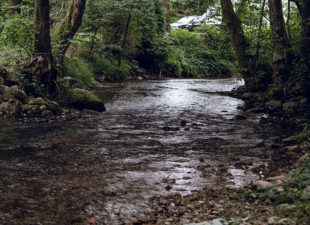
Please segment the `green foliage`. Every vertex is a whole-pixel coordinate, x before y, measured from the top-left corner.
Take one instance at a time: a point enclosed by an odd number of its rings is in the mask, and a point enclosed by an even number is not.
[[[230,62],[220,57],[220,53],[216,47],[216,50],[211,49],[203,35],[183,29],[172,30],[172,37],[175,43],[175,46],[169,48],[168,56],[164,63],[163,71],[174,76],[191,77],[204,77],[221,76],[229,74],[231,71],[229,67],[231,64]]]
[[[21,60],[28,56],[32,55],[33,29],[33,17],[32,8],[27,4],[23,4],[15,8],[8,8],[5,1],[1,1],[0,6],[0,15],[1,13],[0,22],[0,61],[7,63],[16,62],[18,57]]]
[[[297,136],[297,140],[299,144],[303,143],[304,141],[308,141],[310,137],[310,128],[308,123],[304,123],[306,124],[303,124],[303,128],[302,132],[300,132]]]
[[[280,100],[281,100],[282,97],[283,99],[283,91],[281,87],[275,86],[270,86],[267,92],[267,98],[271,100],[271,99]]]
[[[288,184],[288,187],[291,189],[298,188],[296,189],[301,189],[301,190],[307,187],[308,186],[310,186],[310,161],[307,161],[305,165],[299,168],[297,168],[294,174],[290,180]],[[308,131],[309,133],[309,130]]]
[[[81,57],[68,57],[70,58],[65,58],[65,62],[64,75],[72,77],[79,81],[81,83],[85,85],[90,85],[93,83],[94,83],[93,73],[93,69],[91,64],[85,59]]]
[[[271,37],[271,31],[269,27],[265,26],[262,29],[262,31],[260,39],[259,38],[260,43],[259,60],[261,64],[270,64],[272,61],[273,49],[273,45]],[[258,25],[254,25],[252,26],[244,26],[244,32],[247,39],[249,45],[248,50],[248,54],[254,56],[256,53],[258,38]]]
[[[171,0],[171,6],[174,15],[175,14],[183,13],[187,14],[192,15],[199,13],[204,13],[209,7],[214,5],[217,1],[215,0],[201,0],[197,2],[198,1],[192,0]]]
[[[184,57],[184,52],[183,50],[179,48],[174,46],[170,46],[170,48],[168,52],[167,58],[161,65],[162,70],[168,75],[172,76],[181,77],[183,69],[182,68],[182,64]]]

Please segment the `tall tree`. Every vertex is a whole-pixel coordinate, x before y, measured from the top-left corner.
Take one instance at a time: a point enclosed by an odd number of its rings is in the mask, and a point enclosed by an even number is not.
[[[233,6],[231,0],[221,0],[221,4],[223,20],[224,23],[228,29],[230,37],[236,58],[239,66],[244,77],[245,82],[248,87],[250,88],[254,85],[253,83],[253,79],[251,79],[249,71],[250,65],[250,56],[247,52],[247,44],[245,36],[243,31],[241,22],[239,18],[234,11]]]
[[[287,73],[288,60],[289,44],[287,36],[283,14],[282,1],[280,0],[268,0],[269,9],[270,23],[273,40],[274,47],[273,56],[273,82],[277,84],[283,83],[284,79],[286,79],[289,77],[284,77]]]
[[[54,53],[57,62],[62,68],[64,61],[64,57],[67,50],[70,44],[70,41],[74,36],[82,23],[82,20],[85,8],[86,2],[86,0],[70,0],[65,18],[62,21],[58,26],[52,36],[53,45],[55,46]]]
[[[301,29],[300,44],[300,51],[303,56],[309,58],[310,56],[310,11],[310,1],[308,0],[291,0],[295,2],[297,6],[302,19],[301,23],[302,31]]]
[[[56,79],[57,73],[54,67],[53,58],[51,49],[50,30],[49,4],[49,0],[34,0],[34,27],[35,31],[34,40],[34,56],[30,64],[25,65],[23,73],[26,75],[26,81],[25,88],[28,93],[29,94],[42,96],[47,95],[53,95],[56,91]]]

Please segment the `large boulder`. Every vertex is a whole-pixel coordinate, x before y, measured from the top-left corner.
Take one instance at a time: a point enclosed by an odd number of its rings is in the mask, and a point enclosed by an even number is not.
[[[15,99],[9,99],[9,100],[0,104],[0,115],[2,116],[6,116],[10,117],[15,116],[19,116],[21,114],[22,110],[22,105],[19,100]]]
[[[19,100],[23,103],[25,103],[27,99],[27,95],[20,89],[16,85],[14,86],[9,87],[4,85],[0,85],[0,100],[3,101],[8,101],[10,99],[15,98]]]
[[[12,98],[15,98],[19,100],[23,103],[25,103],[27,100],[27,96],[23,90],[19,89],[17,85],[13,85],[15,86],[11,86],[9,90],[9,93]]]
[[[94,94],[87,90],[83,89],[75,88],[70,91],[68,99],[68,105],[72,107],[80,110],[85,109],[89,109],[99,111],[101,112],[106,110],[104,104],[100,98]]]
[[[6,101],[8,101],[11,97],[10,93],[10,89],[9,87],[4,85],[0,85],[0,100],[1,102]]]

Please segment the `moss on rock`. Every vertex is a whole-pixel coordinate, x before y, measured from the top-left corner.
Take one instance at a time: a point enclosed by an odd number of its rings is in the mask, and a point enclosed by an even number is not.
[[[106,110],[104,104],[100,98],[91,92],[87,90],[83,89],[76,88],[69,91],[68,105],[75,108],[80,110],[83,109],[89,109],[99,111],[101,112]]]
[[[32,105],[39,105],[37,106],[47,105],[47,102],[42,98],[37,98],[33,101],[29,103]]]

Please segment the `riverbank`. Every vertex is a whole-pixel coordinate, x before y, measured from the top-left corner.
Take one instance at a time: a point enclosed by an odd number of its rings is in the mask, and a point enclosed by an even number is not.
[[[3,68],[0,68],[0,117],[9,118],[15,118],[19,121],[38,121],[42,122],[47,121],[47,122],[56,121],[71,120],[79,118],[91,113],[93,111],[101,112],[106,110],[103,102],[85,86],[81,84],[76,80],[70,77],[66,77],[58,82],[58,91],[56,96],[43,96],[34,95],[28,88],[32,85],[27,84],[27,89],[25,86],[22,75],[17,75],[16,72],[12,73],[9,72]]]
[[[182,196],[177,193],[171,194],[167,196],[155,196],[149,200],[155,212],[150,216],[139,219],[129,224],[189,224],[193,225],[234,224],[255,225],[272,224],[285,224],[289,225],[300,224],[308,224],[310,220],[310,183],[309,179],[310,165],[310,130],[308,126],[309,122],[307,111],[309,106],[306,99],[302,98],[297,98],[293,101],[282,103],[279,98],[275,101],[273,93],[244,93],[240,88],[225,94],[245,100],[245,105],[240,108],[245,112],[238,118],[242,120],[247,120],[246,115],[250,113],[266,113],[268,117],[262,117],[260,122],[281,125],[288,133],[279,140],[272,143],[269,148],[272,153],[272,161],[265,167],[256,166],[250,169],[258,175],[259,179],[249,185],[246,185],[239,188],[228,188],[224,186],[212,187],[205,186],[202,191],[198,191],[186,196]],[[239,165],[245,169],[253,163],[249,161]]]
[[[301,144],[297,145],[298,136],[292,136],[282,140],[278,143],[272,145],[273,157],[272,163],[265,168],[259,167],[255,167],[250,169],[259,175],[260,179],[249,185],[238,188],[228,188],[224,186],[212,187],[206,186],[203,190],[194,192],[186,196],[182,196],[178,193],[174,193],[167,196],[155,196],[150,198],[150,202],[155,212],[149,216],[140,218],[129,224],[178,224],[205,225],[224,224],[263,225],[268,224],[273,225],[280,224],[287,225],[308,224],[310,219],[309,201],[310,199],[310,183],[308,178],[310,169],[309,145],[308,141]],[[242,166],[246,168],[252,162],[247,162]]]

